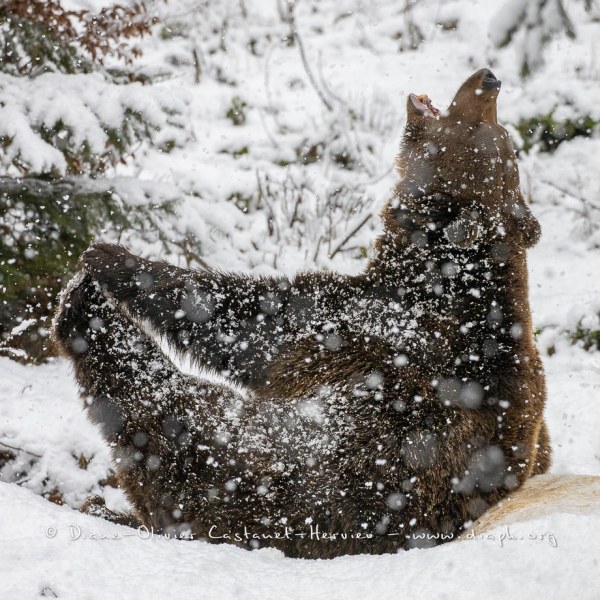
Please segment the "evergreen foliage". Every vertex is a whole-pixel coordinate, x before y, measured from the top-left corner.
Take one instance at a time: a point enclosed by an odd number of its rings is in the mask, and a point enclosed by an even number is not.
[[[116,80],[104,64],[107,57],[130,68],[140,52],[132,43],[150,32],[154,20],[141,3],[108,6],[96,14],[88,10],[66,10],[59,0],[9,0],[0,4],[0,233],[0,327],[1,345],[12,356],[32,362],[42,361],[54,352],[48,339],[49,321],[64,281],[74,274],[77,258],[94,237],[102,233],[116,239],[129,229],[140,239],[167,241],[163,216],[173,210],[172,202],[163,201],[129,204],[110,179],[102,179],[116,164],[125,162],[142,140],[154,141],[158,131],[172,129],[164,141],[175,147],[177,132],[183,129],[174,100],[160,98],[137,82],[133,70]]]

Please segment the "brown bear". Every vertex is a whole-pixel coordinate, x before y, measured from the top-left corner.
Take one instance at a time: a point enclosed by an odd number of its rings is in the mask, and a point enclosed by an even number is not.
[[[543,418],[545,387],[542,365],[534,344],[528,296],[526,250],[537,241],[541,230],[520,193],[516,158],[507,131],[496,122],[496,101],[501,83],[485,68],[467,79],[443,114],[424,96],[408,96],[406,128],[397,163],[401,178],[382,213],[384,231],[375,244],[374,257],[359,276],[323,271],[304,272],[292,277],[258,277],[207,270],[189,270],[135,256],[121,246],[98,243],[86,251],[80,261],[82,271],[65,291],[54,325],[54,336],[63,352],[72,360],[87,410],[113,449],[118,477],[142,524],[161,533],[251,547],[273,546],[291,557],[323,558],[362,553],[380,554],[452,540],[497,501],[550,465],[549,441]],[[246,392],[180,373],[140,324],[145,321],[178,352],[223,375]]]

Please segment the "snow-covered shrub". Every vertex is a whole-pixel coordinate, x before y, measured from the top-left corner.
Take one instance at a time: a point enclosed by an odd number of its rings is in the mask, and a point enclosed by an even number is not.
[[[76,259],[94,237],[101,234],[115,239],[135,230],[135,238],[152,243],[185,238],[185,233],[173,235],[172,221],[163,218],[173,210],[174,197],[168,192],[169,200],[139,184],[133,192],[124,182],[100,177],[115,176],[116,168],[151,147],[165,154],[189,140],[186,100],[158,85],[144,85],[130,68],[142,52],[131,43],[149,33],[154,20],[140,3],[113,4],[91,13],[88,3],[36,0],[9,0],[0,6],[0,249],[0,287],[3,301],[0,310],[0,333],[6,346],[18,345],[18,356],[35,361],[45,359],[51,351],[47,338],[47,323],[62,284],[74,271]],[[143,201],[130,200],[142,191]],[[190,241],[190,252],[198,248]]]
[[[119,81],[129,85],[114,85],[112,73],[104,65],[108,56],[114,68],[121,62],[129,66],[141,50],[131,45],[131,40],[149,33],[153,20],[139,2],[125,7],[117,4],[93,13],[88,10],[66,10],[58,0],[33,0],[28,2],[9,0],[0,7],[0,109],[0,171],[11,176],[48,174],[55,177],[67,174],[98,174],[126,159],[145,140],[171,148],[184,140],[182,112],[186,108],[178,98],[161,93],[155,88],[128,82],[136,77],[133,72],[123,80],[121,71]]]
[[[565,8],[563,0],[508,0],[495,15],[490,24],[490,38],[499,49],[513,43],[517,50],[521,66],[521,76],[525,78],[542,65],[544,48],[553,37],[560,34],[564,34],[570,38],[576,38],[576,30],[570,17]],[[592,0],[582,0],[587,11],[592,9]]]
[[[6,345],[18,348],[17,357],[35,361],[43,359],[53,352],[48,339],[48,318],[52,315],[59,291],[73,273],[77,259],[95,235],[109,232],[113,238],[119,239],[129,231],[135,231],[137,236],[151,242],[167,237],[162,219],[173,210],[173,200],[165,199],[158,204],[149,200],[144,203],[130,202],[125,189],[119,189],[118,182],[93,182],[82,180],[62,180],[54,183],[32,178],[14,180],[2,178],[0,182],[0,223],[2,235],[0,239],[0,291],[2,298],[0,309],[0,333]]]
[[[74,174],[86,174],[97,175],[125,160],[145,141],[170,148],[181,145],[188,136],[182,115],[185,110],[185,102],[162,90],[136,83],[116,86],[99,73],[71,75],[47,73],[34,78],[23,78],[0,74],[0,171],[13,176],[47,174],[55,177]]]
[[[591,137],[599,128],[600,122],[589,116],[580,117],[575,119],[555,120],[552,114],[521,120],[517,126],[522,142],[522,150],[527,152],[534,146],[543,152],[553,152],[562,143],[577,137]]]
[[[5,0],[0,7],[0,47],[4,48],[0,65],[0,70],[10,74],[35,76],[48,71],[59,71],[65,73],[89,72],[98,64],[102,64],[105,56],[110,55],[128,64],[139,54],[139,50],[129,43],[122,43],[123,39],[139,38],[149,33],[153,19],[147,15],[144,5],[138,2],[124,6],[118,4],[103,8],[96,14],[87,9],[69,10],[63,6],[60,0]]]
[[[581,345],[586,350],[595,350],[600,351],[600,314],[596,314],[581,320],[577,328],[573,334],[573,342]]]
[[[266,174],[257,173],[258,195],[253,203],[255,210],[264,211],[269,235],[278,247],[289,247],[301,249],[305,252],[307,262],[319,263],[321,257],[332,259],[340,252],[352,252],[359,255],[366,255],[366,247],[356,243],[355,236],[371,220],[374,200],[361,186],[351,187],[343,184],[324,186],[319,189],[318,184],[299,169],[290,169],[282,179],[276,179]],[[273,267],[278,268],[277,260],[281,253],[276,251],[271,258]]]

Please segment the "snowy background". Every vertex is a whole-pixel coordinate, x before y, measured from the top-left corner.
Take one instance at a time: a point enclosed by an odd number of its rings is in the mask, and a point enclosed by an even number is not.
[[[497,113],[518,147],[522,188],[543,228],[542,242],[530,252],[530,293],[538,345],[544,357],[549,393],[547,416],[554,454],[553,473],[600,474],[600,4],[583,0],[454,0],[382,1],[341,0],[174,0],[147,5],[161,20],[139,44],[142,54],[134,63],[137,82],[117,82],[101,69],[90,73],[46,72],[27,77],[0,72],[0,176],[73,175],[70,148],[87,148],[90,165],[108,150],[111,131],[139,139],[117,165],[108,165],[97,185],[109,182],[123,203],[134,206],[174,202],[174,212],[162,220],[163,237],[106,227],[99,238],[125,241],[134,251],[180,264],[264,273],[289,273],[317,266],[355,273],[363,268],[380,227],[378,215],[396,178],[392,167],[402,131],[407,93],[428,93],[436,106],[446,107],[461,82],[475,70],[488,65],[503,82]],[[60,358],[35,366],[16,363],[3,353],[0,362],[0,598],[122,598],[335,598],[600,598],[600,516],[561,514],[510,528],[516,539],[500,542],[501,529],[487,540],[473,540],[394,556],[342,558],[327,562],[290,560],[273,550],[246,551],[163,539],[143,540],[130,530],[75,512],[89,494],[101,494],[112,508],[127,509],[126,500],[112,478],[108,449],[83,413],[68,365]],[[109,2],[68,0],[66,7],[98,9]],[[83,535],[70,540],[75,525]],[[89,539],[89,533],[117,539]],[[553,534],[555,545],[539,537]],[[28,328],[27,315],[16,316]]]

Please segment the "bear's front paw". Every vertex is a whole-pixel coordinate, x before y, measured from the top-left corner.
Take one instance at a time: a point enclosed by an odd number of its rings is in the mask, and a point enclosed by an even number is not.
[[[96,242],[91,245],[81,256],[79,260],[79,266],[91,275],[96,275],[105,273],[112,270],[120,269],[124,266],[135,267],[135,261],[136,257],[123,247],[119,245],[102,242]],[[129,259],[131,265],[126,265]]]
[[[96,495],[87,498],[81,506],[79,510],[83,513],[104,519],[114,523],[130,527],[137,528],[141,526],[141,523],[136,519],[134,515],[129,514],[117,513],[109,509],[106,505],[105,499],[100,496]]]
[[[524,248],[530,248],[538,242],[541,236],[541,227],[539,222],[524,201],[522,202],[514,203],[509,209],[505,218],[507,234],[515,240],[515,243]]]
[[[469,213],[463,213],[460,217],[456,219],[444,229],[445,235],[448,241],[452,244],[459,247],[464,248],[472,246],[477,240],[479,233],[479,228],[476,216]]]
[[[520,223],[521,227],[520,229],[522,245],[526,248],[531,248],[537,244],[541,236],[541,225],[537,219],[532,215],[526,219],[522,219]]]
[[[139,267],[140,258],[132,254],[121,245],[99,242],[91,245],[81,256],[79,260],[79,266],[95,280],[99,282],[104,288],[110,292],[118,295],[118,292],[130,285]]]

